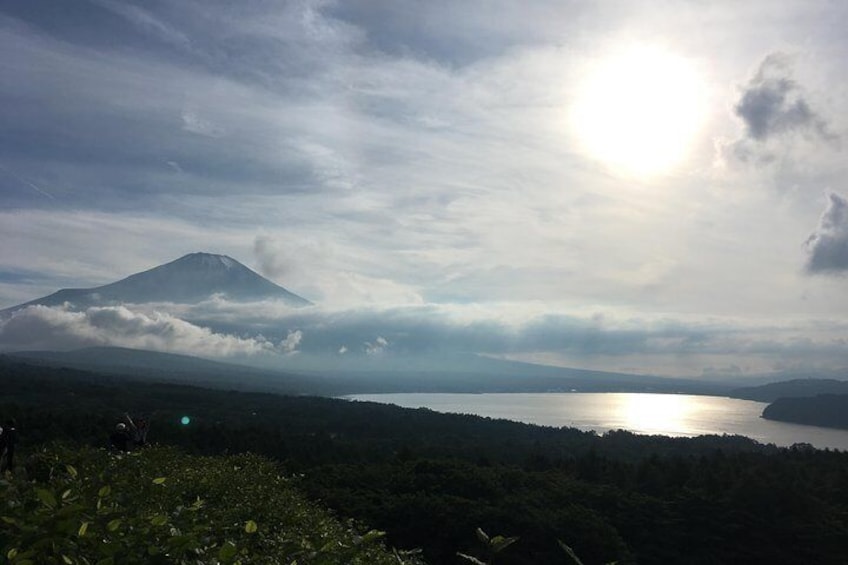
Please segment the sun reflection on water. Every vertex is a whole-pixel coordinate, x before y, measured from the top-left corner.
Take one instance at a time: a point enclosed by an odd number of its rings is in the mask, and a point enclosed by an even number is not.
[[[691,396],[667,394],[629,394],[620,396],[618,409],[620,418],[624,420],[624,428],[641,433],[678,435],[685,434],[689,431],[689,421],[694,412],[698,409],[697,403]]]

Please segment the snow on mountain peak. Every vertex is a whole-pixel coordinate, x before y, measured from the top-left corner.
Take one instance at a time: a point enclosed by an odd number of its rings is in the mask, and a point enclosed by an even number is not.
[[[222,295],[233,301],[281,300],[293,306],[305,306],[312,303],[269,280],[229,256],[197,252],[185,255],[178,259],[100,287],[79,289],[63,289],[51,295],[0,311],[0,315],[26,306],[37,304],[52,306],[68,302],[80,307],[129,303],[167,302],[187,304],[200,302],[214,295]]]
[[[226,255],[222,255],[202,252],[196,252],[185,255],[173,263],[180,264],[189,263],[198,264],[204,267],[211,268],[219,268],[222,266],[227,269],[231,269],[243,267],[239,262]]]

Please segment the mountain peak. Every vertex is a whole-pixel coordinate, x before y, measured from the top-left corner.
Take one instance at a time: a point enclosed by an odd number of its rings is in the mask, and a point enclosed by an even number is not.
[[[216,254],[205,252],[192,252],[172,262],[176,264],[185,264],[200,265],[211,268],[220,268],[231,269],[240,267],[245,268],[240,262],[226,255]]]
[[[200,302],[216,295],[221,295],[232,301],[241,302],[269,300],[278,300],[293,306],[307,306],[311,302],[270,281],[229,256],[202,252],[194,252],[167,263],[103,286],[84,289],[64,289],[50,295],[0,312],[4,314],[26,306],[38,304],[52,306],[70,303],[78,308],[127,303],[149,303],[154,302],[190,304]]]

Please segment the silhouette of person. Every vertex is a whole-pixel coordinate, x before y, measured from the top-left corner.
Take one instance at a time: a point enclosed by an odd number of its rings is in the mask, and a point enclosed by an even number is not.
[[[147,435],[149,428],[149,421],[143,417],[139,417],[135,423],[135,428],[134,441],[135,445],[141,447],[147,444]]]
[[[132,439],[126,424],[121,422],[116,425],[115,430],[109,437],[110,447],[111,449],[123,452],[129,451],[129,447]]]
[[[16,422],[14,418],[7,419],[0,435],[0,473],[14,470],[14,457],[17,440],[17,435]]]

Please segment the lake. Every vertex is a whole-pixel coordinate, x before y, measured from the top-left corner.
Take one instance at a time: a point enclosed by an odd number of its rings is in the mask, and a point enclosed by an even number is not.
[[[808,443],[816,447],[848,450],[848,431],[778,422],[760,418],[766,403],[712,396],[635,393],[509,393],[465,394],[405,393],[401,394],[382,394],[350,395],[349,399],[393,404],[411,408],[423,407],[439,412],[472,414],[555,427],[566,426],[601,433],[611,430],[624,429],[635,433],[690,437],[709,434],[743,435],[762,443],[772,443],[779,446],[787,446],[797,443]]]

